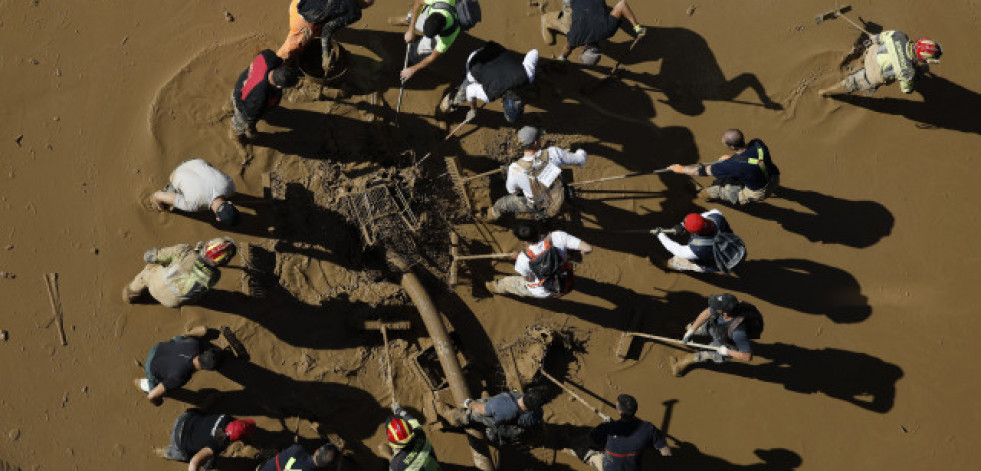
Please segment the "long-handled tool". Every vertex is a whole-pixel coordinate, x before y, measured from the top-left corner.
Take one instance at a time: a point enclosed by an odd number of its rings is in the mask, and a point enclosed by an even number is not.
[[[820,14],[816,15],[814,19],[816,24],[820,24],[825,21],[830,20],[836,19],[851,10],[851,8],[848,4],[825,12]]]
[[[397,106],[395,123],[397,127],[398,126],[401,107],[403,98],[405,81],[400,79],[400,88]],[[411,44],[407,44],[406,49],[403,66],[403,70],[408,66],[409,54],[410,54]]]
[[[583,94],[590,94],[611,79],[616,78],[622,63],[630,54],[634,48],[644,36],[642,35],[638,35],[634,39],[625,54],[618,59],[614,66],[608,74],[591,84],[584,86],[579,92]]]
[[[512,258],[516,256],[517,252],[497,253],[460,256],[458,252],[459,250],[459,235],[455,232],[450,232],[450,248],[451,262],[448,281],[449,286],[457,285],[458,278],[458,261],[482,259],[508,258]]]
[[[641,176],[659,174],[671,172],[672,170],[668,168],[664,168],[648,172],[636,172],[628,174],[619,175],[584,181],[571,183],[566,186],[575,187],[602,182],[616,180]]]
[[[595,413],[605,422],[611,420],[610,416],[603,413],[597,408],[585,400],[576,393],[553,377],[547,373],[544,369],[540,369],[541,374],[546,378],[561,388],[570,395]]]
[[[450,178],[454,188],[460,198],[466,207],[467,212],[471,213],[473,210],[466,183],[473,180],[492,175],[496,173],[500,173],[500,169],[495,169],[472,176],[466,177],[462,177],[460,173],[456,157],[445,157],[447,172]]]
[[[386,368],[387,384],[391,397],[391,408],[394,413],[399,406],[396,396],[394,384],[393,371],[393,365],[390,353],[388,338],[388,330],[407,330],[411,328],[411,323],[407,321],[393,322],[387,322],[379,320],[366,321],[362,324],[362,328],[366,330],[380,330],[383,338],[386,360]]]
[[[720,347],[691,342],[686,343],[678,339],[636,332],[622,332],[615,354],[619,361],[626,358],[631,348],[633,339],[637,337],[646,338],[674,346],[686,348],[698,348],[706,350],[718,351]]]
[[[431,155],[443,145],[465,125],[472,121],[470,119],[466,119],[458,125],[441,141],[431,150],[420,159],[415,165],[417,167],[421,166]]]

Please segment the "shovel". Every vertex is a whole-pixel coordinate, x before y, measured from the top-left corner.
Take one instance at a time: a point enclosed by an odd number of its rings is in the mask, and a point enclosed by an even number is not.
[[[653,340],[673,346],[685,348],[698,348],[706,350],[718,351],[720,347],[690,342],[686,343],[678,339],[636,332],[624,332],[622,334],[615,353],[618,360],[625,360],[632,345],[632,340],[637,337],[647,338]]]
[[[569,187],[576,187],[595,183],[616,180],[641,176],[659,174],[671,172],[670,168],[665,168],[647,172],[639,172],[607,177],[568,184]]]
[[[402,103],[403,99],[405,81],[400,80],[400,88],[398,100],[397,104],[396,117],[395,123],[397,127],[399,123],[399,117]],[[407,44],[406,49],[403,66],[403,70],[407,67],[408,63],[411,44]]]
[[[611,79],[615,78],[620,69],[622,62],[626,59],[637,44],[644,36],[638,35],[633,41],[624,55],[616,62],[614,66],[608,74],[595,82],[584,86],[579,92],[583,94],[590,94],[606,83]]]
[[[594,412],[605,422],[611,421],[611,417],[603,413],[597,408],[592,405],[566,386],[547,373],[544,369],[539,369],[542,375],[568,393],[575,399]]]

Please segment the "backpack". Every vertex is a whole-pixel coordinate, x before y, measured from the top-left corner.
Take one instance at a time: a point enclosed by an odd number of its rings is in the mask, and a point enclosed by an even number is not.
[[[482,19],[480,6],[477,0],[457,0],[455,10],[448,2],[435,2],[431,8],[437,8],[451,13],[456,19],[458,24],[462,31],[466,31],[474,27]]]
[[[529,268],[540,281],[538,285],[543,287],[554,297],[560,297],[571,291],[574,285],[574,274],[570,264],[562,256],[558,249],[551,245],[549,235],[545,240],[545,250],[536,256],[532,252],[530,248],[526,249],[524,253],[529,259]]]
[[[753,305],[740,301],[735,310],[737,315],[734,318],[733,322],[729,325],[728,332],[729,337],[732,338],[733,333],[740,324],[745,326],[748,338],[755,340],[759,339],[764,329],[764,321],[761,312]]]
[[[713,253],[717,267],[721,271],[727,274],[731,273],[732,269],[744,260],[747,252],[743,240],[738,236],[733,233],[718,231],[712,242]]]

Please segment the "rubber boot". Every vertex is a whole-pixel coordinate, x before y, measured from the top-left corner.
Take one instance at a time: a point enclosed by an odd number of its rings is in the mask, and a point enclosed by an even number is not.
[[[672,362],[671,367],[672,372],[675,377],[680,377],[684,375],[687,368],[692,365],[697,363],[700,361],[697,352],[681,358],[680,360],[673,357],[671,358]]]
[[[493,206],[488,208],[486,215],[485,221],[490,222],[495,222],[500,219],[501,215]]]
[[[129,304],[133,303],[141,297],[142,291],[137,291],[131,290],[128,285],[123,288],[122,294],[123,301]]]
[[[556,41],[555,38],[555,34],[552,30],[547,27],[547,18],[543,15],[541,18],[541,33],[543,39],[547,45],[554,45]]]

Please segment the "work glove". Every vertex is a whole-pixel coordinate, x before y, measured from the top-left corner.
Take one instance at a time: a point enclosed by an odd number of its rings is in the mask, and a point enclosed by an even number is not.
[[[471,108],[467,113],[465,118],[465,122],[472,122],[476,117],[476,109]]]
[[[143,258],[146,263],[154,263],[156,259],[157,253],[157,248],[151,248],[144,253]]]
[[[694,330],[690,329],[688,330],[687,330],[682,338],[682,342],[688,344],[686,343],[690,343],[692,338],[694,334]]]
[[[687,232],[686,231],[683,224],[679,223],[672,228],[674,234],[679,235],[684,234]]]
[[[469,409],[469,405],[474,401],[470,398],[468,398],[464,400],[462,406],[465,409]]]
[[[673,164],[667,168],[674,172],[680,174],[684,173],[684,166],[683,166],[679,164]]]
[[[722,346],[717,348],[718,353],[724,356],[729,356],[729,350],[726,346]]]
[[[650,232],[652,235],[656,236],[663,232],[664,230],[663,228],[657,227],[658,228],[651,229]]]

